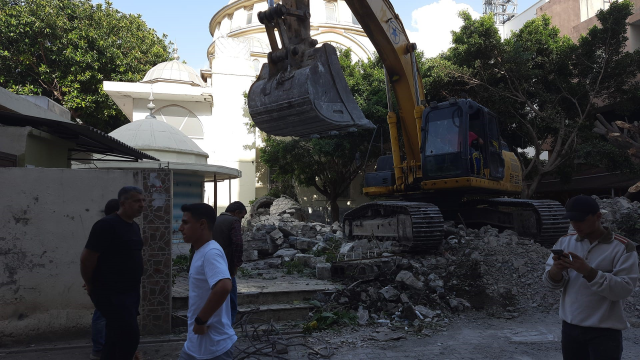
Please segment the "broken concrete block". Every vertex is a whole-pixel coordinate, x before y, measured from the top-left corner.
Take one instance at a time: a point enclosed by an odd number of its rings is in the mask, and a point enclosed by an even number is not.
[[[398,299],[400,295],[400,293],[392,287],[391,286],[387,286],[378,292],[384,296],[386,300],[390,301],[394,301]]]
[[[277,229],[275,230],[268,235],[273,239],[277,240],[278,239],[283,239],[284,235],[283,234],[280,230]]]
[[[320,263],[316,265],[316,277],[321,280],[330,280],[331,278],[331,264],[325,263]]]
[[[354,244],[355,243],[346,243],[342,245],[339,253],[341,254],[345,254],[349,253],[353,250]]]
[[[248,261],[255,261],[259,259],[257,250],[247,250],[243,252],[243,261],[247,262]]]
[[[400,295],[400,298],[403,303],[410,303],[410,301],[407,295],[403,293],[403,294]]]
[[[415,305],[415,310],[420,313],[423,317],[430,319],[434,317],[436,313],[428,308],[424,306],[420,305],[416,306]]]
[[[299,251],[294,249],[280,249],[272,256],[275,257],[282,257],[284,261],[291,261],[298,253],[299,255]]]
[[[281,258],[270,258],[272,259],[268,259],[264,260],[264,263],[270,268],[278,268],[281,266],[283,259]]]
[[[414,289],[418,290],[422,290],[425,286],[418,280],[409,271],[403,270],[397,276],[395,280],[397,282],[402,283]]]
[[[438,280],[433,280],[429,283],[429,287],[435,290],[439,289],[440,288],[444,287],[444,283],[443,280],[437,279]]]
[[[319,242],[315,240],[302,238],[297,238],[296,244],[295,245],[296,249],[306,252],[314,248]]]

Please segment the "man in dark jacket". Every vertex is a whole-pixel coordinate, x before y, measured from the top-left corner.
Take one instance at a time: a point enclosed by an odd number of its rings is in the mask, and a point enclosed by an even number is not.
[[[142,250],[143,244],[140,229],[134,219],[142,214],[145,200],[142,189],[127,185],[118,192],[120,206],[118,211],[97,221],[93,226],[81,257],[81,274],[92,302],[106,320],[106,331],[105,344],[101,356],[101,360],[128,360],[133,358],[138,346],[140,337],[137,319],[140,301],[140,289],[143,266]]]
[[[243,246],[241,226],[241,221],[247,213],[245,205],[239,201],[230,203],[225,211],[218,216],[213,231],[213,239],[219,243],[223,250],[226,256],[232,281],[232,289],[230,295],[231,315],[232,325],[235,321],[237,310],[237,289],[236,276],[237,270],[243,263],[242,257],[243,255]]]

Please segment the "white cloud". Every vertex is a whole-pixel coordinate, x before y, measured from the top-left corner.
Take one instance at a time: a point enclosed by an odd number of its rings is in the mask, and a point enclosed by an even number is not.
[[[480,17],[480,14],[473,10],[471,6],[463,3],[457,3],[453,0],[439,0],[439,1],[422,7],[417,9],[412,12],[412,26],[418,29],[417,32],[407,30],[410,41],[415,42],[420,50],[424,51],[426,57],[433,57],[446,50],[451,46],[451,31],[459,29],[463,23],[457,14],[462,10],[467,10],[474,19]]]

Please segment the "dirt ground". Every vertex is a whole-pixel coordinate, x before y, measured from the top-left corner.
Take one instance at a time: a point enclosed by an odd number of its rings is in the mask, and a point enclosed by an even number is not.
[[[560,322],[555,314],[532,314],[513,319],[498,319],[486,317],[485,314],[469,312],[457,318],[447,327],[446,331],[433,333],[429,336],[422,334],[416,335],[415,331],[385,327],[360,327],[322,332],[304,340],[307,346],[293,346],[288,349],[288,353],[279,355],[286,359],[317,359],[309,349],[326,350],[327,344],[333,353],[330,359],[451,359],[558,360],[562,359],[560,343]],[[80,341],[55,344],[38,344],[26,349],[11,349],[29,352],[11,353],[6,349],[0,349],[0,360],[18,359],[23,360],[63,360],[88,359],[90,348],[88,341]],[[145,360],[176,360],[182,347],[182,342],[169,342],[165,339],[158,343],[142,344],[139,349]],[[640,328],[630,328],[624,332],[624,352],[623,359],[633,360],[640,359]],[[253,349],[246,339],[240,339],[236,344],[235,358],[241,357],[243,349],[249,352]],[[62,349],[67,345],[74,348]],[[55,345],[58,349],[52,350]]]

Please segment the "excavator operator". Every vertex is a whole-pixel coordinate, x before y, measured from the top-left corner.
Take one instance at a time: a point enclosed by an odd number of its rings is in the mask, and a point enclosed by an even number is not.
[[[478,136],[474,132],[470,131],[469,134],[469,147],[470,165],[470,169],[474,175],[481,175],[483,171],[484,164],[483,163],[483,157],[481,153],[481,146],[484,145],[484,141]]]

